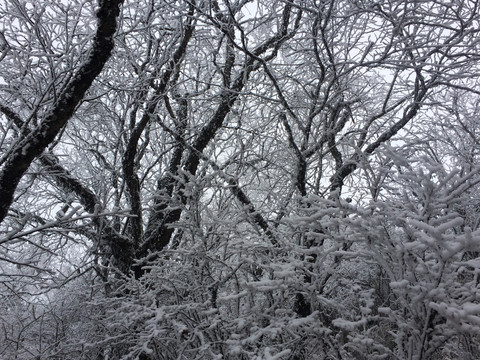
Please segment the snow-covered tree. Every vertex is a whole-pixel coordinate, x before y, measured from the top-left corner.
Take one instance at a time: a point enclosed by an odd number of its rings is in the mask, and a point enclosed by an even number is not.
[[[473,359],[479,356],[478,256],[480,211],[478,196],[478,111],[479,11],[477,1],[361,1],[347,0],[173,1],[44,1],[0,1],[0,305],[5,310],[0,319],[0,358],[81,359]]]

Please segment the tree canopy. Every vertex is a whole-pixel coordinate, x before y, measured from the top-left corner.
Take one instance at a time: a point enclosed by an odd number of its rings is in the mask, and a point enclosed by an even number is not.
[[[480,4],[474,0],[440,1],[303,0],[203,1],[126,0],[72,1],[0,0],[0,310],[0,359],[410,359],[476,359],[480,357],[480,205],[479,192],[480,112]]]

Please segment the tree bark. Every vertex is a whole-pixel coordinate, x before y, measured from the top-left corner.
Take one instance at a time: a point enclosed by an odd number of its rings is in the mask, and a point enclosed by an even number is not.
[[[6,160],[0,174],[0,223],[4,220],[13,201],[15,191],[21,179],[35,158],[41,155],[47,146],[52,142],[74,113],[75,109],[94,80],[99,75],[110,56],[114,47],[114,35],[117,28],[117,20],[123,0],[101,0],[97,14],[98,22],[97,29],[89,55],[88,59],[73,77],[72,81],[68,84],[59,96],[57,101],[41,123],[26,136],[15,145]]]

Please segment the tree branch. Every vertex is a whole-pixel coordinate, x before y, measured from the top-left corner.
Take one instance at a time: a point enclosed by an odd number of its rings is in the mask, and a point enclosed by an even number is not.
[[[75,109],[94,80],[99,75],[110,56],[114,47],[114,36],[117,26],[117,20],[123,0],[101,0],[99,9],[97,13],[98,22],[97,29],[89,55],[88,60],[83,64],[70,82],[59,96],[57,101],[45,118],[42,123],[16,144],[7,159],[0,173],[0,223],[4,220],[12,203],[14,194],[19,182],[35,158],[39,156],[49,144],[53,142],[58,133],[71,117]]]
[[[136,216],[130,220],[130,232],[136,244],[139,245],[143,237],[143,218],[140,194],[140,182],[135,171],[135,160],[137,153],[138,142],[141,135],[152,118],[159,101],[165,97],[165,91],[172,75],[184,57],[188,44],[194,31],[193,18],[195,8],[193,1],[189,7],[189,11],[187,15],[187,23],[185,27],[185,31],[178,47],[174,53],[167,67],[160,80],[160,83],[152,97],[148,103],[142,117],[131,133],[122,162],[123,172],[132,213]]]

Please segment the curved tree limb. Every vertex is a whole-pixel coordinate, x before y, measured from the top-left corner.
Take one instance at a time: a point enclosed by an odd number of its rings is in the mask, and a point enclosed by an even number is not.
[[[0,223],[4,220],[13,201],[15,191],[21,179],[35,158],[41,155],[45,148],[52,143],[57,135],[74,113],[76,106],[80,103],[89,87],[102,70],[105,64],[110,57],[114,46],[114,41],[113,37],[117,28],[117,20],[123,0],[101,0],[99,9],[97,13],[98,22],[97,29],[88,58],[59,96],[57,101],[41,123],[26,136],[16,144],[7,158],[0,173]]]
[[[172,76],[182,61],[195,28],[193,15],[195,10],[194,2],[190,2],[187,20],[184,33],[179,44],[160,79],[160,84],[156,87],[156,91],[147,103],[146,108],[140,120],[133,129],[126,147],[122,163],[123,172],[132,213],[135,217],[130,220],[130,227],[129,231],[133,238],[136,246],[140,243],[143,237],[143,218],[140,191],[140,181],[135,171],[135,162],[138,150],[138,143],[143,132],[152,119],[158,104],[161,100],[165,98],[165,92]]]
[[[186,173],[195,176],[204,150],[215,137],[234,105],[249,78],[250,74],[264,63],[274,58],[280,46],[296,32],[301,16],[301,10],[297,15],[293,30],[289,31],[289,26],[292,20],[292,3],[286,3],[282,15],[282,22],[277,33],[260,44],[251,51],[247,50],[247,46],[243,37],[243,47],[235,43],[233,33],[228,33],[229,28],[231,32],[231,27],[221,25],[221,30],[226,33],[230,40],[227,45],[229,56],[224,69],[225,85],[229,85],[224,88],[220,95],[220,103],[211,119],[207,122],[189,148],[183,168]],[[157,217],[162,219],[161,226],[157,226],[156,235],[152,232],[142,245],[139,255],[144,255],[147,249],[154,252],[163,250],[169,243],[174,230],[171,225],[180,219],[182,210],[177,208],[170,211]],[[249,215],[253,214],[255,223],[260,226],[270,239],[274,238],[266,223],[254,209],[242,192],[233,193],[241,203],[248,206]],[[246,54],[247,58],[237,76],[230,82],[233,62],[235,58],[232,51],[234,47],[239,49]],[[244,31],[231,15],[228,20],[233,21],[239,31]],[[260,58],[269,50],[273,51],[264,58]],[[180,193],[184,184],[179,184]]]

